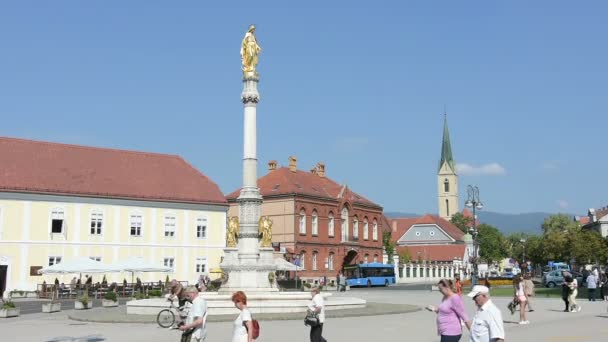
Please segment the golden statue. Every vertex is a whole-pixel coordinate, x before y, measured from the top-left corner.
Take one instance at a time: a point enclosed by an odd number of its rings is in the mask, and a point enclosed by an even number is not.
[[[259,228],[258,232],[260,237],[261,237],[261,247],[272,247],[272,220],[267,216],[265,216],[260,218],[259,223]]]
[[[237,247],[237,243],[239,230],[239,224],[238,217],[234,216],[229,218],[227,224],[227,228],[226,237],[227,247],[228,247],[232,248]]]
[[[242,69],[245,74],[252,74],[257,76],[256,67],[258,63],[258,55],[262,48],[258,44],[256,38],[254,34],[255,26],[251,25],[243,38],[240,53],[242,61]]]

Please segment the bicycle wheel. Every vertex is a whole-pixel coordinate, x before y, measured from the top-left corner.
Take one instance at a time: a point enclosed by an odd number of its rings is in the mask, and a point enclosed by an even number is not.
[[[157,322],[160,327],[164,328],[168,328],[174,325],[175,321],[175,315],[171,310],[167,309],[163,309],[158,313],[157,318]]]

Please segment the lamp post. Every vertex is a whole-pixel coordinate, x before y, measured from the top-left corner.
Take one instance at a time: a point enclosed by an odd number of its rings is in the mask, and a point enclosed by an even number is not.
[[[520,241],[522,244],[523,251],[522,254],[522,263],[525,268],[526,266],[526,269],[521,271],[524,273],[526,273],[528,271],[525,259],[525,244],[526,240],[524,239],[520,239]]]
[[[478,243],[477,238],[478,234],[477,227],[476,222],[477,224],[476,210],[483,210],[483,205],[479,197],[479,188],[476,186],[467,185],[467,201],[465,202],[465,206],[473,209],[473,225],[470,231],[472,233],[473,237],[474,256],[473,261],[473,270],[471,280],[472,286],[477,285],[478,269]]]

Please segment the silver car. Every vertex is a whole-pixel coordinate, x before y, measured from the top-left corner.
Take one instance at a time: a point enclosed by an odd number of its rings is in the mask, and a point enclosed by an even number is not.
[[[563,270],[556,270],[547,273],[543,277],[542,282],[545,286],[549,288],[553,288],[560,285],[564,282]],[[577,281],[580,287],[584,286],[583,275],[577,272],[570,272]]]

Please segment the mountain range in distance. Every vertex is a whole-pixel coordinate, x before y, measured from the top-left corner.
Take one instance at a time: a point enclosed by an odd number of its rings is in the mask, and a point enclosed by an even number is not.
[[[517,214],[507,214],[488,211],[481,211],[477,213],[479,222],[488,224],[497,227],[503,234],[508,235],[512,233],[517,233],[521,232],[529,234],[541,234],[542,232],[541,226],[545,219],[556,213],[537,212]],[[390,218],[409,217],[418,217],[422,215],[412,213],[400,212],[384,212],[385,215]],[[568,216],[572,217],[575,215],[567,214]]]

